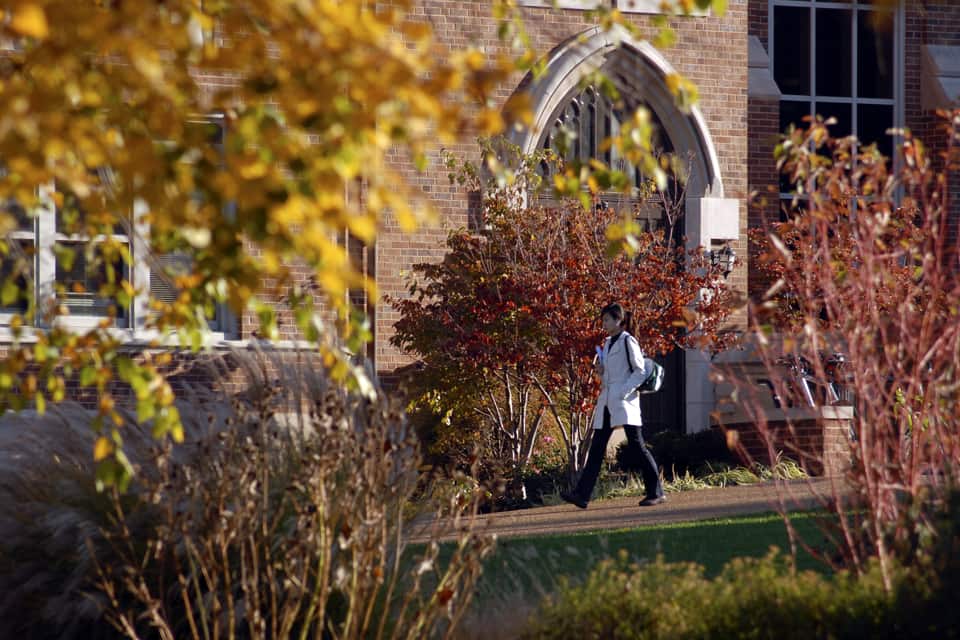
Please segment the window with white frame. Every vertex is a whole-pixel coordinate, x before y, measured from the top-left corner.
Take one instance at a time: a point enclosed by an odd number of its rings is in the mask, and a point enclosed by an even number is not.
[[[94,212],[87,212],[78,196],[55,185],[54,193],[48,194],[52,201],[53,215],[37,215],[37,235],[41,246],[52,252],[52,256],[41,256],[39,273],[40,293],[52,292],[57,303],[66,307],[71,317],[99,320],[113,315],[115,327],[129,328],[130,309],[101,294],[102,287],[110,281],[130,280],[130,268],[122,253],[130,254],[130,215],[124,215],[122,219],[101,221],[88,219]],[[109,188],[109,178],[107,172],[100,172],[102,177],[99,181],[102,188]],[[88,235],[89,229],[94,229],[94,235]]]
[[[149,298],[163,302],[173,302],[178,296],[180,292],[176,285],[177,276],[188,275],[193,267],[193,258],[185,252],[161,253],[148,251],[145,259],[149,277]],[[205,117],[200,117],[187,123],[188,130],[187,135],[202,141],[214,150],[222,163],[226,133],[225,121],[222,115],[212,115]],[[234,334],[236,330],[235,319],[224,304],[217,303],[214,310],[214,316],[209,323],[211,330],[228,336]],[[235,216],[233,205],[229,203],[222,210],[223,216]],[[204,195],[197,193],[193,198],[198,204],[202,204]],[[192,164],[199,160],[186,160]]]
[[[131,309],[101,294],[110,273],[115,283],[130,277],[130,269],[122,255],[131,251],[128,220],[100,223],[88,217],[97,213],[87,212],[76,195],[56,184],[42,190],[36,210],[29,213],[13,199],[3,203],[4,210],[14,218],[15,228],[6,234],[6,250],[0,262],[0,323],[8,324],[14,314],[23,315],[31,305],[36,309],[39,320],[53,304],[66,309],[70,324],[80,326],[94,326],[109,317],[116,328],[131,328]],[[106,174],[101,173],[99,183],[103,187]]]
[[[77,196],[54,184],[50,189],[41,190],[40,204],[34,212],[28,213],[14,201],[3,203],[4,210],[15,218],[16,227],[6,235],[7,252],[0,256],[0,293],[14,285],[21,292],[14,298],[9,294],[0,297],[0,324],[8,324],[14,314],[23,314],[32,302],[38,310],[38,323],[48,305],[57,303],[69,312],[59,320],[77,328],[91,327],[110,317],[116,329],[141,329],[146,318],[148,297],[169,302],[177,297],[176,276],[188,273],[193,260],[186,254],[159,254],[148,249],[144,241],[147,229],[138,228],[132,211],[119,220],[112,216],[101,225],[97,220],[90,226],[88,217],[97,213],[86,211]],[[147,294],[139,295],[127,305],[118,304],[116,300],[101,295],[101,287],[107,280],[108,270],[116,282],[125,279]],[[209,143],[221,153],[224,137],[222,117],[202,118],[188,124],[209,130]],[[211,331],[233,334],[233,319],[222,305],[217,305],[214,318],[210,322]],[[97,181],[102,189],[110,189],[110,171],[99,171]],[[125,251],[132,259],[129,263],[120,254]],[[89,235],[90,227],[96,228],[97,233]]]
[[[902,90],[899,28],[902,21],[898,9],[882,8],[867,0],[770,0],[769,45],[773,76],[781,92],[780,111],[780,127],[783,132],[791,123],[801,127],[803,117],[817,115],[837,120],[830,128],[834,138],[854,134],[864,144],[877,143],[879,150],[890,158],[894,141],[885,131],[899,125],[898,96]]]

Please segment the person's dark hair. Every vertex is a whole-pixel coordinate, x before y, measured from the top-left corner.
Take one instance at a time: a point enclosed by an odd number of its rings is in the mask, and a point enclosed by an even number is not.
[[[612,318],[619,324],[621,328],[629,332],[631,316],[632,314],[624,310],[622,306],[618,303],[612,303],[604,306],[600,313],[600,318],[602,319],[604,315],[608,315]]]

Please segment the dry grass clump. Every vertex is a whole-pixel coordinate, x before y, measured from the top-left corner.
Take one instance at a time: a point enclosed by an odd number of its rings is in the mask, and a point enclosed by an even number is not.
[[[0,425],[0,628],[22,637],[67,638],[127,637],[191,638],[424,637],[451,634],[470,599],[482,559],[493,543],[469,532],[469,519],[453,518],[461,529],[450,561],[437,562],[438,544],[428,544],[416,556],[405,547],[403,507],[418,482],[416,440],[401,411],[381,395],[374,401],[330,381],[322,371],[263,354],[232,354],[246,375],[246,391],[232,398],[201,390],[179,402],[188,438],[181,444],[159,443],[131,415],[123,429],[125,450],[138,471],[128,494],[97,494],[93,482],[91,414],[76,406],[59,406],[44,416],[7,416]],[[439,509],[444,515],[467,516],[475,506],[473,497],[460,494]]]

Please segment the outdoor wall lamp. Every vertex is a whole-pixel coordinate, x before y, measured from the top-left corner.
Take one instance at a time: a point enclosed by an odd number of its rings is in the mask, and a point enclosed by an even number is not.
[[[715,249],[710,251],[710,258],[711,266],[719,269],[725,279],[732,272],[736,259],[736,255],[730,244],[726,244],[720,249]]]

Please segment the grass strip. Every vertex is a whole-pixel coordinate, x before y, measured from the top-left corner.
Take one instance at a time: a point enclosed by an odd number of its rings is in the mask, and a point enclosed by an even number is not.
[[[626,551],[630,560],[642,564],[662,555],[666,562],[693,562],[703,565],[708,577],[716,576],[730,560],[739,557],[762,557],[775,545],[786,553],[790,546],[782,518],[776,512],[688,522],[656,524],[627,529],[526,536],[499,540],[494,553],[486,559],[462,638],[487,638],[494,628],[500,632],[507,627],[520,628],[544,597],[555,592],[563,575],[575,584],[584,580],[600,561]],[[822,512],[796,512],[791,515],[796,531],[805,541],[816,546],[823,538],[817,522],[828,516]],[[797,559],[798,569],[829,573],[829,568],[801,550]],[[441,544],[439,564],[445,566],[453,549],[452,543]],[[409,564],[423,550],[423,545],[411,545],[407,550]]]
[[[726,563],[737,557],[762,557],[774,546],[788,551],[789,544],[785,526],[779,514],[765,514],[691,522],[652,525],[629,529],[594,532],[577,532],[505,539],[498,542],[495,552],[485,561],[483,574],[477,586],[476,608],[499,607],[519,598],[533,604],[555,590],[562,575],[575,582],[584,579],[598,562],[625,549],[631,560],[641,563],[654,560],[660,554],[668,562],[693,562],[703,565],[708,576],[716,576]],[[822,540],[817,523],[822,513],[793,513],[794,525],[802,539],[812,543]],[[798,568],[827,572],[829,568],[802,551],[797,558]]]

